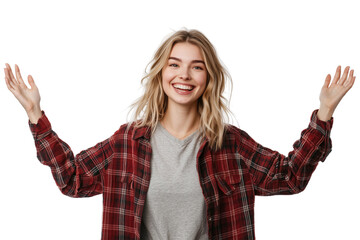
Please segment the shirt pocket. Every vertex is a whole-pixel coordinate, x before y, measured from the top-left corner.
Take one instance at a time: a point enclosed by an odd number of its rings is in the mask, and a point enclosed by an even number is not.
[[[239,187],[242,180],[242,177],[238,172],[234,173],[227,172],[225,173],[216,173],[215,176],[217,183],[218,187],[225,195],[229,196],[231,195],[235,192],[241,188]]]

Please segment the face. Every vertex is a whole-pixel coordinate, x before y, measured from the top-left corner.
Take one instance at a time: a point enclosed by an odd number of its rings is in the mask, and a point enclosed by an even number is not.
[[[188,106],[192,107],[197,105],[197,101],[203,93],[206,86],[207,72],[202,54],[200,48],[195,45],[184,42],[182,43],[178,43],[174,45],[171,52],[167,63],[162,70],[162,83],[165,93],[168,97],[168,106],[177,105]]]

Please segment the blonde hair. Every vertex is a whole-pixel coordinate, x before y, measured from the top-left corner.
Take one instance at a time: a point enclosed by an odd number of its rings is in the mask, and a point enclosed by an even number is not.
[[[230,112],[227,99],[223,95],[225,88],[225,83],[228,78],[230,85],[230,95],[232,90],[232,81],[230,76],[220,62],[215,49],[208,39],[200,32],[196,30],[179,30],[166,39],[157,50],[152,60],[147,66],[151,65],[150,71],[142,78],[141,83],[145,86],[145,91],[143,95],[131,105],[131,110],[135,109],[133,121],[136,122],[135,127],[150,126],[153,132],[157,124],[164,117],[167,107],[167,97],[162,87],[162,68],[166,65],[172,49],[176,43],[187,42],[195,45],[199,47],[204,58],[207,71],[207,78],[206,89],[198,101],[198,111],[200,115],[200,130],[202,137],[206,137],[211,148],[216,150],[221,148],[224,137],[224,133],[226,129],[225,121],[228,121]]]

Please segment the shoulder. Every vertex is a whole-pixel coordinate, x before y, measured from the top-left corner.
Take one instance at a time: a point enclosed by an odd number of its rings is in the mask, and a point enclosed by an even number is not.
[[[150,128],[146,126],[138,127],[137,128],[137,124],[140,122],[129,122],[121,125],[118,130],[114,133],[113,138],[119,140],[134,140],[138,139],[142,137],[148,137],[149,132]]]
[[[128,135],[128,136],[133,134],[135,130],[135,122],[129,122],[122,124],[119,128],[115,133],[117,135]]]
[[[235,126],[230,124],[226,124],[225,127],[225,137],[232,137],[239,138],[248,136],[248,134],[246,132],[239,128]]]
[[[244,144],[252,144],[250,145],[256,144],[254,140],[253,140],[248,133],[243,130],[235,126],[230,124],[226,124],[224,137],[224,141],[227,142],[231,142],[237,145],[238,146]]]

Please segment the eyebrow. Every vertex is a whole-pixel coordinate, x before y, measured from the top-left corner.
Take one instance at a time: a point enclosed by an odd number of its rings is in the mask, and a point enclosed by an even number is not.
[[[205,65],[205,62],[201,60],[192,60],[191,63],[201,63]],[[169,57],[169,61],[171,59],[181,62],[182,62],[182,60],[178,58],[174,57]]]

